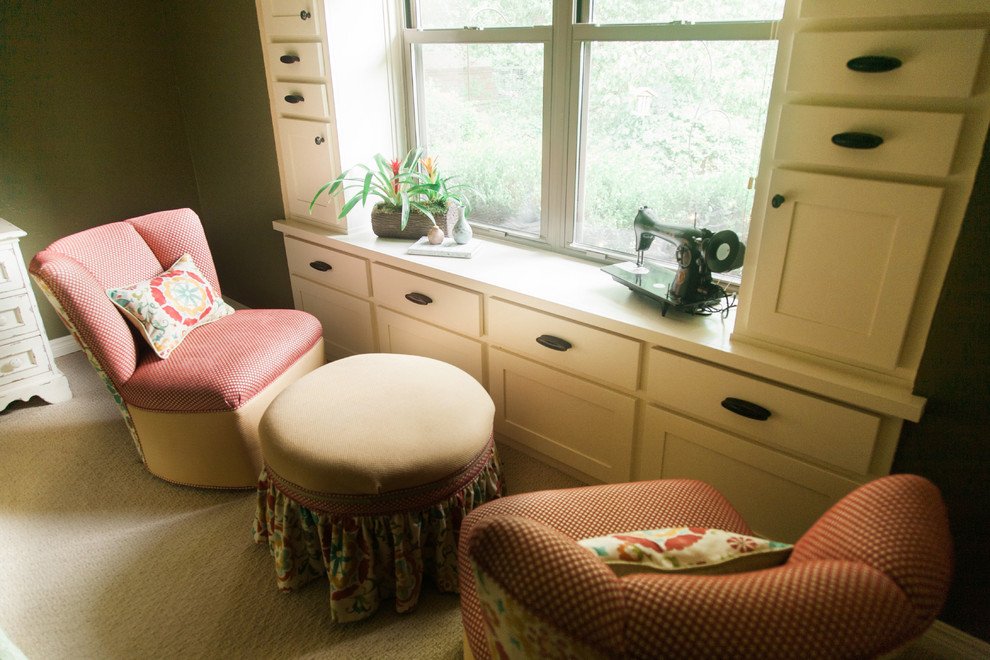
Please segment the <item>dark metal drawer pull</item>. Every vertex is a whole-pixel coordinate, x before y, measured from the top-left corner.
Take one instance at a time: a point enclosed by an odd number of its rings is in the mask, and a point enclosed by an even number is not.
[[[280,57],[280,61],[285,64],[292,64],[300,61],[300,56],[296,55],[287,54]]]
[[[775,194],[771,200],[771,204],[773,208],[778,208],[786,201],[785,197],[779,194]]]
[[[882,137],[873,134],[861,132],[846,132],[833,135],[831,139],[832,143],[841,147],[853,149],[872,149],[881,146],[884,141]]]
[[[541,335],[535,340],[542,346],[558,351],[565,351],[572,348],[572,344],[564,339],[549,335]]]
[[[325,262],[317,260],[310,263],[310,267],[319,271],[324,272],[332,270],[332,266]]]
[[[325,140],[322,136],[318,136],[314,138],[314,141],[317,146],[322,145],[325,141]]]
[[[428,296],[424,294],[415,292],[405,294],[405,298],[411,302],[420,305],[428,305],[434,301]]]
[[[286,95],[284,98],[285,101],[292,104],[299,103],[304,101],[304,97],[300,95]]]
[[[734,413],[753,420],[764,421],[771,416],[771,412],[765,408],[751,402],[736,398],[728,397],[721,402],[722,407]]]
[[[312,17],[311,16],[310,12],[306,11],[307,10],[302,10],[300,13],[300,17],[303,21],[307,20]]]
[[[847,62],[847,68],[857,72],[876,73],[887,72],[898,68],[902,65],[902,61],[895,57],[871,55],[853,58]]]

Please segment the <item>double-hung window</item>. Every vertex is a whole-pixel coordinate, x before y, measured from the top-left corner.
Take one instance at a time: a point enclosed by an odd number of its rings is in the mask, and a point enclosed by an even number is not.
[[[775,30],[785,0],[407,0],[405,39],[410,127],[417,145],[440,157],[440,167],[481,192],[469,217],[476,229],[538,244],[553,250],[621,260],[634,252],[632,221],[639,207],[650,206],[664,223],[733,230],[746,240],[776,54]],[[673,245],[665,249],[657,240],[649,258],[672,259]]]

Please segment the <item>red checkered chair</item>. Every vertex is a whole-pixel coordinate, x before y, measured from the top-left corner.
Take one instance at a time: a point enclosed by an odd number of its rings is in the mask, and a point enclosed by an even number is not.
[[[680,526],[720,529],[743,535],[753,535],[744,520],[714,488],[693,480],[663,480],[521,494],[485,503],[463,521],[459,553],[462,610],[466,658],[782,658],[874,658],[896,649],[926,631],[944,604],[951,574],[952,550],[945,508],[937,487],[914,474],[880,478],[857,489],[833,506],[797,541],[788,557],[775,567],[730,574],[704,575],[680,574],[675,571],[631,573],[620,577],[597,555],[575,540],[623,532]]]
[[[144,465],[153,475],[178,484],[217,488],[255,488],[262,465],[257,425],[269,402],[290,383],[324,363],[322,327],[313,316],[297,310],[234,310],[223,302],[213,261],[200,220],[190,208],[155,213],[91,228],[56,241],[34,257],[28,269],[104,381],[122,413]],[[160,296],[172,292],[180,304]]]

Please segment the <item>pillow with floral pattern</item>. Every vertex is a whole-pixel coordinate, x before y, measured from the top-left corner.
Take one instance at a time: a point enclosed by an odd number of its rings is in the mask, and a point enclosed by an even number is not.
[[[218,295],[196,266],[191,256],[186,254],[181,257],[165,272],[150,280],[106,290],[110,299],[137,329],[160,358],[166,359],[192,330],[197,327],[232,314],[234,310]]]
[[[791,545],[722,530],[696,527],[677,527],[627,532],[580,540],[579,544],[595,553],[619,576],[652,571],[701,574],[721,574],[760,570],[784,563],[793,549]]]

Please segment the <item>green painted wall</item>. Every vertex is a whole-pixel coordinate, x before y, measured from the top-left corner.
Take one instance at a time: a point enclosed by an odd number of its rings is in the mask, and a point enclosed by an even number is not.
[[[0,1],[0,215],[29,232],[21,244],[27,258],[57,238],[96,225],[162,209],[189,206],[202,216],[225,295],[253,307],[292,307],[281,237],[270,225],[283,211],[254,2],[250,0],[90,0],[56,0],[40,4],[22,0]],[[949,506],[957,550],[956,579],[942,621],[990,641],[990,570],[985,547],[990,537],[990,499],[985,481],[990,463],[987,314],[983,311],[990,281],[986,256],[990,251],[986,223],[990,213],[990,161],[985,156],[918,380],[918,393],[930,399],[923,422],[906,426],[894,470],[924,474],[940,485]],[[53,339],[66,333],[48,305],[41,304],[47,329]]]

